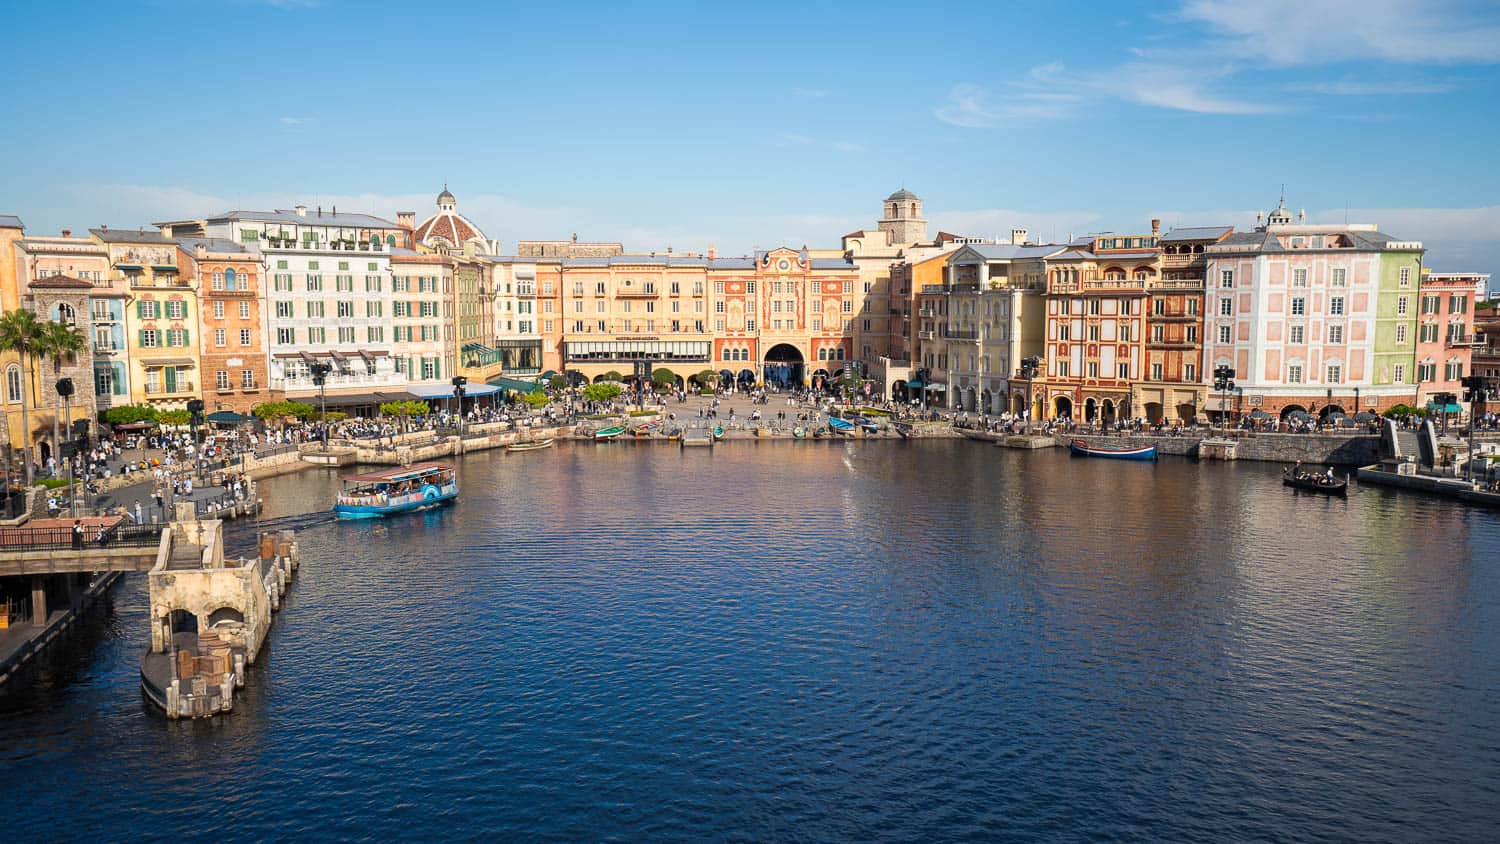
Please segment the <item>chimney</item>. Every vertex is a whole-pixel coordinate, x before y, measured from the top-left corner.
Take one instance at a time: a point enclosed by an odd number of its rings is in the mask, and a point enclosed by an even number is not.
[[[321,218],[322,214],[321,204],[316,209],[316,213],[317,217]]]
[[[1152,218],[1151,223],[1151,233],[1154,238],[1159,236],[1161,222],[1159,218]]]
[[[196,244],[194,250],[195,258],[201,260],[207,257],[207,249],[206,244],[200,242]]]
[[[707,258],[710,260],[715,260],[717,257],[717,252],[716,248],[712,245],[710,245],[707,252]]]
[[[415,211],[398,211],[396,216],[398,227],[405,229],[409,231],[415,228]]]
[[[1011,231],[1011,245],[1016,246],[1024,245],[1028,239],[1028,230],[1023,228],[1013,228]]]
[[[294,210],[297,216],[302,217],[306,217],[307,207],[304,205],[299,204],[294,206]]]
[[[67,238],[71,236],[71,231],[67,229],[61,229],[61,235],[63,238]]]
[[[333,216],[337,216],[337,212],[336,205],[332,206],[331,215]]]

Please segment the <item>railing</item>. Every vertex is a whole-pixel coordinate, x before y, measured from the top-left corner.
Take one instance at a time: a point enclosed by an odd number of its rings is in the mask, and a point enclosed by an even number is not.
[[[922,340],[926,340],[930,341],[936,339],[936,332],[931,330],[918,331],[918,338]]]
[[[979,340],[979,334],[978,329],[946,329],[943,333],[944,339],[955,340]]]
[[[1204,279],[1160,279],[1145,282],[1148,290],[1169,289],[1202,289],[1206,286]]]
[[[1453,348],[1486,346],[1487,342],[1487,335],[1484,333],[1475,333],[1468,335],[1449,335],[1446,341],[1448,347]]]
[[[616,290],[616,297],[654,297],[658,296],[658,292],[656,288],[648,286],[639,288],[631,287],[623,287]]]
[[[171,395],[196,392],[196,386],[190,382],[185,382],[179,381],[173,386],[146,384],[144,390],[147,395]]]
[[[60,550],[114,547],[141,548],[154,547],[160,543],[161,525],[122,525],[118,524],[101,532],[98,527],[85,527],[81,536],[75,536],[71,526],[47,528],[24,527],[14,528],[0,528],[0,551]]]

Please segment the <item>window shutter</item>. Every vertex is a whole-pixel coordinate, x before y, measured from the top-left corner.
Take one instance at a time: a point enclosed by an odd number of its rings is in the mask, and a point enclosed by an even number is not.
[[[142,329],[138,331],[138,346],[145,349],[145,331],[146,330]]]
[[[187,329],[182,329],[182,346],[190,346],[190,331]]]

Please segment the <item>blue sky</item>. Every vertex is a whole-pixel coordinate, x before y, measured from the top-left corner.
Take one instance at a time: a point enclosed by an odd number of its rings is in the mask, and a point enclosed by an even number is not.
[[[920,11],[909,4],[470,4],[455,0],[433,7],[338,0],[144,1],[31,7],[11,14],[8,50],[0,59],[11,88],[0,104],[11,166],[0,179],[0,212],[20,214],[33,231],[148,224],[154,220],[303,202],[390,215],[402,208],[426,216],[445,180],[473,219],[510,250],[518,238],[622,239],[631,248],[738,251],[781,244],[835,247],[839,233],[873,224],[882,197],[904,184],[922,197],[935,228],[988,236],[1022,225],[1044,239],[1093,230],[1140,231],[1157,215],[1169,224],[1250,224],[1286,184],[1288,204],[1317,221],[1363,220],[1428,245],[1430,266],[1500,273],[1500,178],[1492,162],[1500,114],[1500,7],[1480,0],[1174,0],[1156,3],[950,3]]]

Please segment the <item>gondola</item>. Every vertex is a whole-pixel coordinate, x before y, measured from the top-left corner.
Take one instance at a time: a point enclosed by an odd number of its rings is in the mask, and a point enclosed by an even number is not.
[[[506,445],[506,451],[511,452],[521,452],[539,450],[552,447],[554,443],[554,439],[548,438],[540,440],[520,442],[513,442]]]
[[[892,424],[900,437],[904,439],[908,439],[912,437],[913,431],[912,425],[908,423],[897,422]]]
[[[1348,476],[1331,484],[1317,480],[1317,476],[1294,477],[1287,473],[1282,480],[1284,486],[1303,491],[1332,496],[1347,497]]]
[[[1118,446],[1107,447],[1090,445],[1086,440],[1074,439],[1070,441],[1070,450],[1073,455],[1125,460],[1146,461],[1153,461],[1157,459],[1156,449],[1154,445],[1142,447]]]

